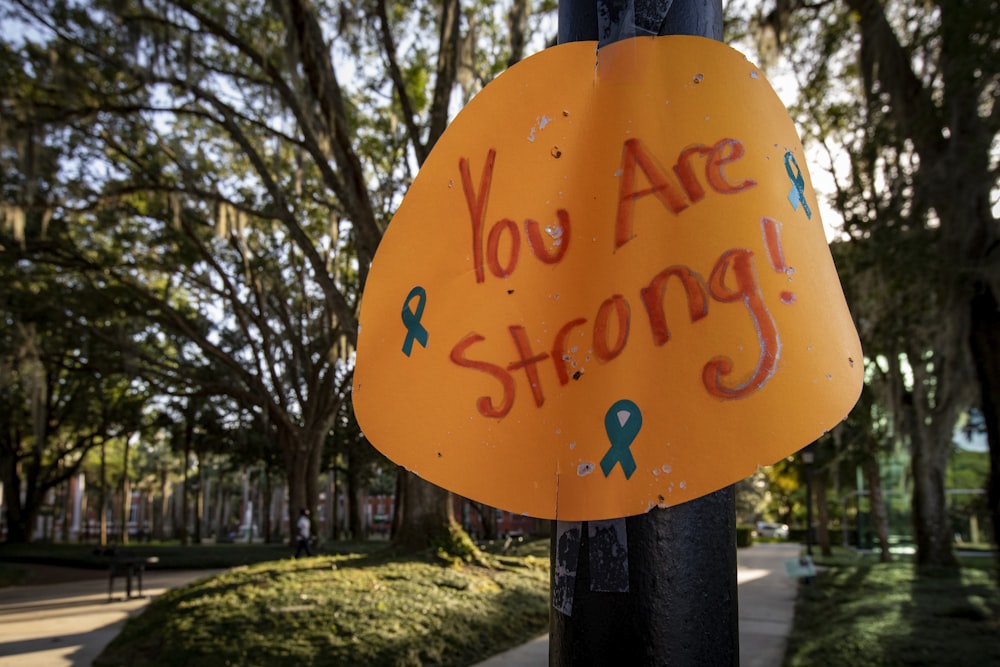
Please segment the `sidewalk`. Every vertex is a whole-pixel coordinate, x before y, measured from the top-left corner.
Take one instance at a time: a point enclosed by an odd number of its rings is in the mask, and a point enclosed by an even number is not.
[[[195,580],[213,575],[218,571],[149,571],[144,576],[143,591],[147,598],[124,600],[123,580],[115,580],[115,601],[108,603],[107,575],[100,571],[71,571],[78,578],[66,581],[64,567],[40,571],[45,584],[0,588],[0,667],[88,667],[110,641],[119,633],[127,618],[139,613],[152,597]],[[783,657],[786,638],[793,618],[797,583],[785,574],[784,560],[798,556],[800,548],[798,544],[759,544],[738,552],[738,564],[741,667],[778,667]],[[548,663],[548,636],[542,636],[522,646],[479,663],[476,667],[545,667]]]
[[[116,577],[114,593],[116,601],[108,602],[108,581],[106,572],[50,568],[39,571],[53,583],[0,588],[0,667],[88,667],[110,641],[119,633],[127,618],[137,614],[145,607],[151,597],[194,580],[212,575],[218,571],[147,571],[143,580],[143,598],[124,599],[124,580]],[[64,580],[69,573],[75,574],[74,580]]]
[[[779,667],[783,660],[787,636],[791,628],[797,591],[797,581],[788,577],[785,571],[784,561],[799,556],[801,545],[788,543],[774,544],[768,543],[737,550],[738,571],[740,667]],[[546,667],[548,663],[548,635],[479,663],[473,667]]]
[[[798,588],[798,580],[789,577],[785,570],[785,560],[797,558],[801,551],[801,545],[796,543],[765,544],[761,543],[737,551],[738,569],[740,663],[741,667],[779,667],[783,661],[787,637],[791,629]]]

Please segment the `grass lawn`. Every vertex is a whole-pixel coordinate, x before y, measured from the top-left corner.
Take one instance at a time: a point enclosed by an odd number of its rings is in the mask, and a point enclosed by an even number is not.
[[[129,620],[123,630],[95,662],[96,666],[219,666],[348,665],[352,666],[469,665],[544,633],[548,627],[548,540],[535,549],[527,545],[520,554],[491,556],[492,568],[445,563],[432,557],[399,559],[381,553],[331,554],[297,560],[291,558],[238,567],[210,579],[158,596],[140,616]]]
[[[25,583],[28,579],[29,571],[24,567],[20,565],[0,562],[0,588],[18,585]]]
[[[792,631],[786,652],[785,667],[872,667],[917,666],[977,667],[1000,666],[1000,593],[992,573],[996,562],[990,557],[963,559],[963,567],[957,571],[916,573],[912,563],[904,560],[882,565],[868,556],[832,560],[811,585],[801,587]]]
[[[294,548],[284,544],[210,544],[182,546],[178,542],[155,543],[126,544],[117,548],[139,557],[155,556],[159,561],[146,569],[220,569],[286,558],[294,554]],[[57,543],[6,544],[0,542],[0,583],[6,571],[17,571],[17,563],[32,563],[94,569],[106,569],[110,560],[107,556],[96,553],[102,549],[95,544]],[[371,553],[385,548],[387,543],[383,541],[357,541],[353,542],[327,542],[320,553],[338,554],[347,553]]]

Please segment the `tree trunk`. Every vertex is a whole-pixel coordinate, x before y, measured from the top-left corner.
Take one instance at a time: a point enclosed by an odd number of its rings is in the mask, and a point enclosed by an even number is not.
[[[912,469],[914,480],[914,487],[912,500],[914,533],[916,545],[916,563],[918,567],[956,567],[958,563],[953,548],[953,535],[947,510],[945,490],[945,475],[949,451],[934,443],[924,443],[916,444],[918,440],[930,436],[927,430],[918,428],[914,435],[915,445],[912,449]]]
[[[74,514],[74,509],[73,496],[71,491],[72,484],[69,478],[62,484],[65,489],[62,496],[63,500],[61,510],[63,519],[60,530],[60,541],[67,544],[70,540],[70,529]]]
[[[948,378],[932,371],[920,352],[910,349],[905,354],[910,361],[909,372],[912,376],[912,389],[905,389],[904,373],[898,359],[890,360],[898,389],[896,401],[893,410],[899,414],[897,427],[909,437],[913,491],[911,500],[913,532],[917,552],[915,562],[918,567],[954,567],[958,564],[953,549],[954,539],[947,510],[945,490],[945,473],[951,450],[952,435],[960,404],[951,394]],[[948,357],[943,355],[940,362],[935,356],[936,372]]]
[[[827,503],[827,475],[825,470],[821,469],[817,473],[813,478],[813,485],[814,497],[817,513],[816,517],[817,529],[817,542],[823,556],[829,557],[832,556],[829,529],[829,513]]]
[[[404,502],[406,497],[405,487],[409,476],[402,468],[397,470],[395,486],[394,503],[394,508],[390,528],[390,537],[394,540],[400,530],[405,512]]]
[[[889,549],[889,542],[888,519],[882,491],[880,467],[876,456],[873,452],[867,456],[862,464],[865,479],[869,489],[869,500],[872,528],[879,543],[880,555],[880,562],[886,563],[891,561],[891,553]]]
[[[180,522],[180,531],[179,533],[181,544],[186,546],[189,542],[188,523],[189,516],[188,512],[189,486],[189,461],[191,449],[191,442],[193,435],[193,422],[189,417],[185,431],[183,447],[183,459],[182,492],[180,496],[181,505]]]
[[[981,391],[980,406],[984,418],[989,444],[990,468],[988,482],[988,501],[994,550],[997,560],[997,569],[1000,574],[1000,312],[995,296],[987,285],[979,284],[971,303],[971,328],[970,343],[974,359],[978,360],[976,367]]]
[[[860,63],[870,99],[888,108],[900,137],[909,139],[919,157],[915,203],[936,213],[940,234],[937,251],[944,279],[934,286],[940,297],[936,320],[949,326],[939,326],[920,353],[933,349],[937,385],[933,402],[938,407],[921,410],[913,425],[914,518],[918,565],[954,566],[957,562],[952,549],[953,535],[947,518],[943,474],[950,448],[953,409],[941,395],[953,392],[966,381],[966,362],[957,351],[962,348],[969,352],[982,384],[984,372],[997,379],[997,305],[987,286],[989,279],[975,278],[990,271],[996,244],[996,220],[989,209],[995,178],[990,169],[990,143],[993,133],[980,111],[979,62],[992,63],[995,57],[985,50],[970,49],[969,31],[988,10],[972,2],[969,6],[939,1],[940,40],[938,62],[943,83],[926,86],[913,66],[927,67],[911,54],[888,18],[886,3],[875,0],[847,0],[847,5],[854,11],[860,28]],[[984,409],[996,408],[996,386],[980,386]],[[970,339],[952,335],[950,331],[970,332]],[[937,275],[931,266],[926,273]]]
[[[121,491],[122,498],[121,503],[120,521],[121,527],[121,535],[120,540],[121,544],[128,544],[129,540],[128,527],[128,519],[131,505],[129,475],[129,451],[130,453],[129,441],[131,434],[126,434],[124,441],[123,464],[122,470]]]
[[[354,540],[360,540],[365,538],[362,519],[361,518],[362,507],[361,502],[361,490],[358,483],[358,472],[351,463],[352,459],[347,463],[347,492],[345,496],[347,500],[347,534]]]
[[[400,476],[405,475],[403,506],[405,514],[402,518],[398,533],[393,537],[393,545],[404,551],[417,551],[432,547],[450,544],[454,530],[460,530],[455,521],[449,492],[422,479],[407,471],[401,471]]]
[[[352,518],[351,531],[353,539],[364,540],[369,538],[371,526],[367,515],[369,494],[367,489],[361,484],[355,484],[351,494],[352,500]]]
[[[30,527],[34,521],[25,522],[25,513],[22,508],[20,495],[21,481],[17,473],[17,459],[15,454],[5,450],[0,456],[0,480],[3,484],[3,505],[6,511],[7,529],[7,543],[26,543],[30,541],[31,535]]]
[[[336,497],[337,491],[335,470],[332,466],[327,472],[327,493],[325,507],[325,511],[327,519],[326,532],[325,537],[331,541],[337,539],[336,524],[337,526],[337,506]]]
[[[102,439],[100,454],[100,478],[98,507],[99,515],[99,545],[103,547],[107,546],[108,541],[107,534],[107,486],[106,463],[106,442]]]
[[[20,505],[20,498],[16,498],[15,504],[5,504],[7,511],[7,543],[27,543],[31,542],[33,538],[35,519],[37,515]]]
[[[474,510],[478,518],[478,521],[482,529],[482,539],[487,540],[493,540],[498,538],[498,532],[497,511],[494,507],[480,503],[471,501],[467,501],[468,505]]]
[[[154,535],[157,540],[165,540],[169,513],[168,491],[169,483],[167,469],[164,467],[159,470],[159,501],[158,510],[154,515]]]
[[[289,544],[294,547],[296,540],[295,530],[292,524],[302,509],[308,509],[310,504],[307,494],[308,460],[306,456],[295,456],[296,452],[292,456],[288,456],[286,451],[286,474],[288,483],[289,538]]]
[[[194,522],[193,536],[192,540],[194,544],[202,544],[202,515],[204,507],[204,468],[201,454],[196,451],[195,454],[197,465],[197,474],[195,482],[194,507],[193,506]]]
[[[265,464],[263,479],[263,494],[264,498],[262,510],[262,529],[264,541],[268,544],[272,543],[272,537],[271,504],[273,496],[272,483],[272,473],[270,467]]]
[[[288,485],[289,511],[291,522],[303,508],[309,510],[312,530],[311,534],[315,534],[316,523],[313,515],[319,505],[319,491],[318,482],[322,448],[328,428],[302,429],[296,433],[282,433],[278,436],[285,462]],[[295,546],[295,530],[289,530],[289,544]]]
[[[328,429],[318,431],[309,438],[309,445],[307,454],[306,497],[312,521],[312,535],[316,535],[316,522],[314,517],[319,508],[320,488],[320,475],[323,449]]]
[[[213,523],[215,539],[219,542],[219,537],[226,534],[228,527],[228,518],[227,501],[224,492],[226,485],[223,472],[220,468],[217,473],[218,477],[216,485],[216,494]]]
[[[199,494],[201,498],[201,508],[199,513],[202,523],[199,534],[199,539],[210,538],[214,533],[213,527],[214,501],[213,495],[214,491],[213,484],[214,481],[212,476],[206,472],[200,472],[199,479]]]

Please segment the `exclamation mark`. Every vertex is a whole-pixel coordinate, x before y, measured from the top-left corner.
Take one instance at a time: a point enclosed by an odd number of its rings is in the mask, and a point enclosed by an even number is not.
[[[768,217],[762,217],[761,222],[762,234],[769,260],[775,271],[787,275],[790,281],[795,270],[787,265],[783,253],[780,236],[781,223]],[[782,303],[791,304],[795,302],[795,294],[789,291],[781,291],[779,296]]]

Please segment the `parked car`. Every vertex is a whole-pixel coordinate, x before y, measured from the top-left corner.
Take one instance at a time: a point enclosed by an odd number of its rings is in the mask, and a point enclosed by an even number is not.
[[[770,522],[761,521],[756,523],[756,530],[758,537],[767,538],[788,539],[789,535],[789,526],[786,524],[781,524]]]

